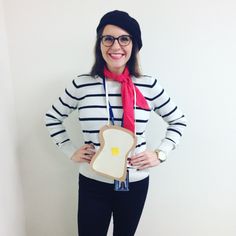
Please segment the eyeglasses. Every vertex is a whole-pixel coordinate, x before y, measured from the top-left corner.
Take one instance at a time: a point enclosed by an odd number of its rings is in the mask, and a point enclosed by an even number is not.
[[[105,36],[101,36],[101,38],[100,38],[103,45],[107,47],[111,47],[114,43],[116,39],[117,40],[120,46],[125,46],[129,45],[132,40],[132,37],[129,35],[122,35],[118,37],[114,37],[110,35],[103,35]]]

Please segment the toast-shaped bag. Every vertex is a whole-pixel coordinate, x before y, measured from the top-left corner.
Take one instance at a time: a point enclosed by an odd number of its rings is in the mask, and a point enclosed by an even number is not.
[[[135,135],[130,131],[124,128],[118,126],[110,125],[106,125],[100,129],[99,136],[100,143],[100,147],[92,159],[90,163],[92,169],[98,173],[110,178],[119,180],[124,181],[126,177],[127,171],[127,159],[129,154],[131,150],[135,148],[137,140]]]

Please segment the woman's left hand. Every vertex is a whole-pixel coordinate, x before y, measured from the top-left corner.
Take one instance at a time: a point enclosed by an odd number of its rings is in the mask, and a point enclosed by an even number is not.
[[[138,170],[146,169],[147,168],[157,166],[160,164],[160,160],[158,159],[157,155],[154,151],[150,151],[146,150],[146,151],[140,153],[131,157],[130,156],[129,164],[133,166],[133,167],[137,167]]]

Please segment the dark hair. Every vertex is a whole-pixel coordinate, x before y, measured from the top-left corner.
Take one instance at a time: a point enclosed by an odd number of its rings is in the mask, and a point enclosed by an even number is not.
[[[99,75],[100,77],[104,77],[104,72],[103,74],[104,67],[106,64],[105,60],[103,58],[101,51],[100,45],[101,41],[100,38],[102,35],[102,34],[104,27],[102,29],[101,28],[97,34],[97,36],[94,51],[95,57],[95,61],[90,72],[91,76],[94,76]],[[129,70],[130,74],[136,77],[140,77],[141,75],[141,74],[138,62],[138,54],[139,50],[137,42],[134,39],[132,43],[133,43],[131,55],[129,61],[127,62],[127,66]]]

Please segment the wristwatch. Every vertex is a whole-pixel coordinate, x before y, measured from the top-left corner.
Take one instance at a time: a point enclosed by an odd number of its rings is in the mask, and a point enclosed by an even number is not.
[[[157,149],[156,148],[155,152],[157,156],[158,160],[159,159],[161,163],[165,161],[167,158],[166,154],[162,151]]]

